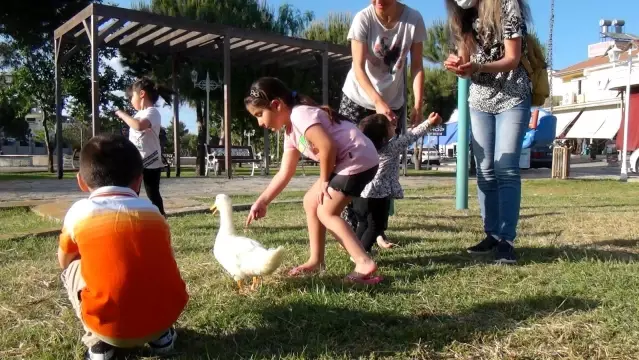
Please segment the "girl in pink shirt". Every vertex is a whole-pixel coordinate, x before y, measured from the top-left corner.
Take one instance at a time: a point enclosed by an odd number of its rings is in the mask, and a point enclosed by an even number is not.
[[[268,204],[278,196],[294,175],[301,154],[319,162],[320,170],[319,179],[304,196],[303,203],[306,214],[310,245],[310,256],[307,262],[292,269],[288,274],[294,276],[317,273],[325,269],[325,242],[327,229],[333,233],[355,262],[355,270],[345,278],[356,283],[377,284],[383,279],[374,275],[377,269],[375,262],[367,255],[351,228],[339,215],[353,197],[358,197],[377,172],[379,157],[373,143],[350,121],[328,107],[319,107],[309,98],[292,91],[279,79],[265,76],[254,83],[244,101],[247,109],[257,120],[260,126],[275,131],[285,128],[285,145],[280,169],[253,205],[247,219],[247,227],[253,220],[265,217]]]

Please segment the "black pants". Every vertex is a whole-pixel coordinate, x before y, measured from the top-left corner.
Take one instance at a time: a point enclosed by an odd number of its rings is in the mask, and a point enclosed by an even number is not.
[[[143,169],[143,180],[144,186],[147,196],[152,203],[157,207],[162,215],[165,215],[163,204],[163,200],[160,193],[160,181],[162,172],[162,168],[155,169]]]
[[[388,222],[390,203],[390,198],[353,198],[353,210],[356,216],[358,223],[356,233],[366,252],[370,252],[378,236],[381,236],[387,228]]]
[[[373,110],[362,107],[355,103],[349,98],[346,95],[342,94],[339,110],[339,113],[352,120],[356,125],[367,116],[377,113]],[[341,216],[351,227],[355,232],[357,228],[357,218],[353,211],[353,204],[351,201],[342,212]],[[398,118],[401,119],[404,113],[405,107],[397,109],[393,109],[393,111]],[[396,133],[399,134],[402,132],[402,120],[397,120]]]

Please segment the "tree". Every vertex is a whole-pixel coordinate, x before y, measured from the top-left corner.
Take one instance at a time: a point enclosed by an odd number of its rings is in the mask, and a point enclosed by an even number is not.
[[[167,141],[165,146],[162,150],[163,153],[173,153],[174,143],[174,126],[172,120],[169,125],[165,128],[167,135]],[[180,144],[183,148],[185,136],[188,135],[188,130],[184,122],[180,121],[178,129],[178,135],[180,140]]]
[[[448,56],[449,52],[449,36],[448,27],[446,23],[440,20],[435,20],[431,26],[426,29],[426,39],[423,45],[423,55],[424,59],[433,64],[442,64]]]
[[[24,105],[24,102],[9,85],[8,87],[0,87],[0,132],[4,133],[4,136],[13,137],[17,139],[24,140],[29,133],[29,126],[25,118],[27,112]]]
[[[14,71],[14,90],[26,101],[23,105],[25,109],[37,108],[43,113],[44,139],[48,155],[49,170],[53,173],[53,150],[55,146],[49,127],[50,122],[55,116],[54,56],[51,35],[53,31],[89,4],[102,1],[80,0],[53,0],[51,1],[37,1],[37,4],[14,2],[4,8],[5,12],[0,15],[0,33],[4,36],[0,48],[3,59],[3,65],[11,67]],[[69,103],[67,110],[80,118],[85,120],[91,101],[91,81],[88,67],[89,59],[89,49],[83,49],[65,63],[61,69],[63,100],[63,108]],[[123,100],[113,94],[113,90],[122,90],[122,84],[115,71],[107,65],[102,65],[100,76],[100,116],[107,126],[113,125],[113,108],[122,105]],[[100,58],[110,58],[114,56],[113,50],[100,49]]]

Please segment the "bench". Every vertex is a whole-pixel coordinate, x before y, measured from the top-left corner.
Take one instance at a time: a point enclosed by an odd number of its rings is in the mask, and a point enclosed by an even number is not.
[[[252,168],[251,171],[251,176],[254,176],[255,169],[260,169],[262,161],[254,156],[252,148],[248,146],[231,146],[231,164],[250,164]],[[220,170],[224,163],[225,159],[225,150],[223,145],[218,145],[214,146],[208,146],[206,161],[205,176],[207,176],[212,170],[216,175],[220,175]]]
[[[319,163],[316,161],[306,157],[302,155],[299,160],[298,165],[301,165],[302,169],[303,176],[306,176],[305,169],[305,165],[313,166],[317,166]]]
[[[174,165],[174,155],[172,154],[168,154],[162,153],[161,157],[162,161],[163,164],[166,170],[166,178],[170,178],[171,171],[171,167],[175,166]]]
[[[63,154],[63,169],[65,168],[69,168],[69,167],[75,171],[78,166],[79,168],[79,156],[75,156],[66,154]],[[77,166],[76,168],[76,164],[78,164]]]

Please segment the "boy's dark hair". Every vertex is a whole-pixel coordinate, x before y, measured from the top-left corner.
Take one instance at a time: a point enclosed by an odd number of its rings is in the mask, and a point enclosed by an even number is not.
[[[273,77],[262,77],[252,84],[248,95],[244,100],[245,107],[249,105],[260,108],[267,108],[272,100],[279,99],[292,109],[296,105],[304,105],[317,107],[325,111],[328,115],[332,123],[340,123],[342,120],[349,121],[351,120],[326,105],[319,105],[310,97],[291,91],[280,79]]]
[[[143,166],[141,155],[133,143],[121,135],[109,134],[102,134],[94,137],[85,144],[81,150],[80,155],[80,175],[89,188],[94,189],[106,186],[113,186],[128,187],[142,174]]]
[[[131,98],[133,92],[138,92],[144,90],[150,98],[151,102],[155,105],[160,97],[164,100],[166,104],[170,106],[172,102],[171,96],[174,94],[173,90],[165,86],[157,84],[152,80],[146,77],[144,77],[137,80],[128,88],[126,92],[128,97]]]
[[[372,141],[376,149],[378,150],[387,144],[387,140],[391,137],[388,132],[388,128],[389,122],[388,118],[384,115],[380,114],[373,114],[366,117],[361,121],[359,125],[359,129]]]

